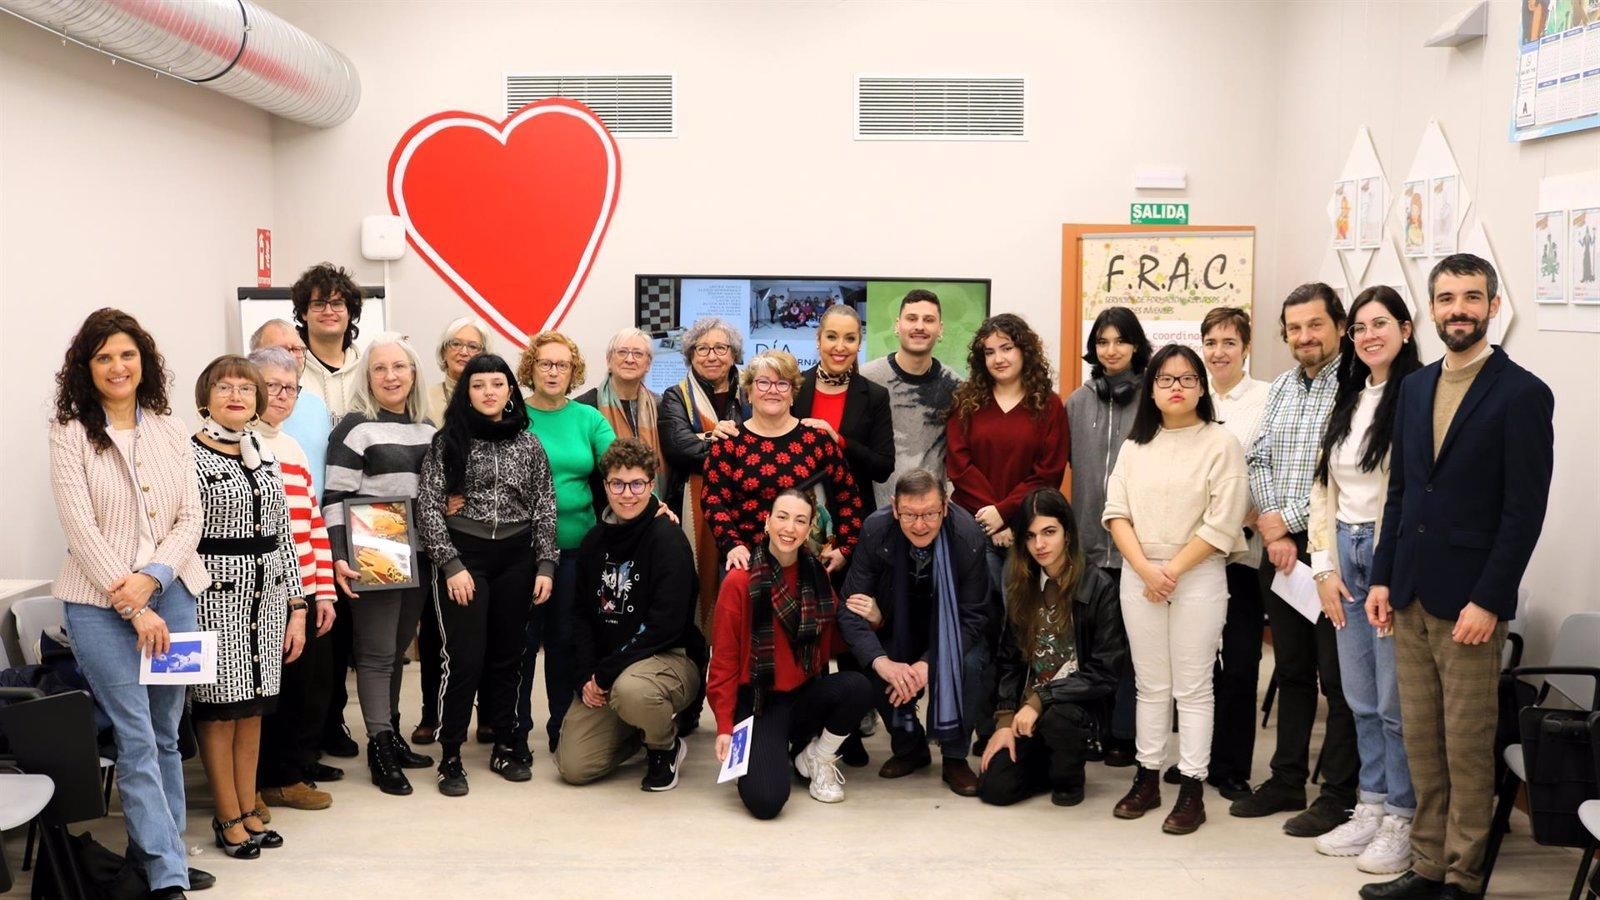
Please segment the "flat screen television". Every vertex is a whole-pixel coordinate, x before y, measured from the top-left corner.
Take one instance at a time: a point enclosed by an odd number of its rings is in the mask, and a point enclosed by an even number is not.
[[[944,331],[934,356],[966,377],[966,345],[989,313],[991,282],[987,279],[800,276],[636,275],[636,325],[652,337],[655,358],[645,384],[659,393],[682,380],[687,370],[681,341],[686,330],[700,317],[717,316],[731,323],[743,339],[745,359],[770,348],[793,353],[803,371],[818,362],[816,333],[822,311],[837,302],[855,307],[865,323],[861,362],[884,355],[898,348],[894,327],[902,298],[914,288],[932,290],[940,299]]]

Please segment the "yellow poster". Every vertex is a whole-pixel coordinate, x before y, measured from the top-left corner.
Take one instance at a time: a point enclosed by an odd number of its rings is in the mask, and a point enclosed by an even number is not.
[[[1240,306],[1250,311],[1253,297],[1253,235],[1250,231],[1099,234],[1084,235],[1081,240],[1083,332],[1086,336],[1095,317],[1108,306],[1127,306],[1137,314],[1153,347],[1175,342],[1200,347],[1199,325],[1207,311],[1218,306]]]

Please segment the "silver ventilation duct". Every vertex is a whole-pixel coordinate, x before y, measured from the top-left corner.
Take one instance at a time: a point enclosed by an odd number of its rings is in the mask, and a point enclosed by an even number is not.
[[[212,89],[282,117],[314,127],[331,127],[351,117],[360,100],[360,80],[352,63],[337,50],[248,0],[0,0],[0,9],[86,47],[184,81]]]

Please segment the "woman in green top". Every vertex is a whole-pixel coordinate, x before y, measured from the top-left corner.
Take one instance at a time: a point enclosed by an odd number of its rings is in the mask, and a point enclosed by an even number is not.
[[[549,711],[547,726],[550,751],[554,752],[565,713],[579,687],[572,652],[572,640],[578,546],[596,521],[590,480],[601,456],[616,438],[612,427],[596,408],[568,400],[573,387],[583,384],[587,370],[577,344],[560,333],[548,331],[534,335],[516,371],[519,382],[530,390],[527,407],[529,430],[539,438],[548,456],[555,487],[557,510],[557,542],[560,552],[553,588],[546,603],[536,605],[528,625],[528,651],[524,658],[518,698],[517,737],[520,750],[532,728],[531,696],[538,652],[542,645],[546,655],[545,682]]]

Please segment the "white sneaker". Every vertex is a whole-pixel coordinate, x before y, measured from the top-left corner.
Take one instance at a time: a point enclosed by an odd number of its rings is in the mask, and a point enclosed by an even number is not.
[[[816,800],[826,803],[836,803],[845,800],[843,785],[845,780],[838,768],[839,756],[823,756],[814,738],[794,760],[795,769],[804,778],[809,779],[809,793]]]
[[[1357,867],[1360,871],[1372,874],[1394,874],[1406,871],[1410,868],[1413,856],[1410,843],[1412,823],[1410,819],[1387,814],[1383,819],[1377,835],[1360,854],[1357,860]]]
[[[1377,837],[1384,817],[1382,804],[1357,803],[1350,820],[1315,839],[1315,849],[1322,855],[1337,857],[1358,856]]]

